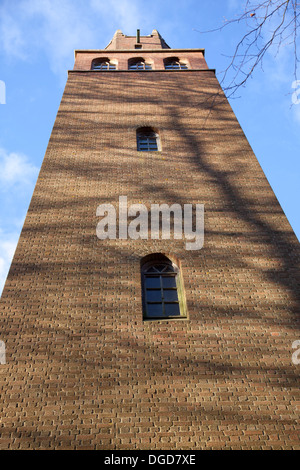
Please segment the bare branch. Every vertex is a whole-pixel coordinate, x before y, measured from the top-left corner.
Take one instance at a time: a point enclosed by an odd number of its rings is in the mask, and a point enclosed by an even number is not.
[[[244,11],[234,18],[229,20],[225,19],[223,24],[218,28],[201,32],[203,34],[217,31],[221,31],[225,28],[232,27],[243,22],[247,31],[244,35],[238,42],[233,53],[230,57],[229,64],[223,72],[221,82],[228,97],[232,97],[240,87],[244,86],[259,65],[262,69],[264,58],[267,52],[273,49],[277,51],[273,54],[276,56],[282,47],[293,44],[294,48],[294,76],[297,81],[297,75],[299,59],[297,46],[298,36],[298,29],[300,26],[300,5],[298,0],[267,0],[259,2],[252,0],[245,0],[245,4]]]

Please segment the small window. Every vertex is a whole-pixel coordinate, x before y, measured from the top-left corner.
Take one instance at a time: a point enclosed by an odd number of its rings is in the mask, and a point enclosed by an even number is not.
[[[182,61],[181,61],[177,58],[169,58],[164,61],[166,70],[183,70],[188,69],[188,67],[186,63]]]
[[[166,256],[159,254],[155,255],[150,255],[151,260],[147,262],[142,263],[142,276],[143,298],[143,315],[144,319],[161,319],[186,318],[186,309],[179,269],[176,265],[169,260]]]
[[[113,63],[107,59],[94,59],[92,62],[92,70],[108,71],[109,70],[116,70],[116,65],[117,64]]]
[[[152,128],[145,127],[137,129],[137,150],[140,151],[156,151],[160,150],[159,147],[159,139],[158,135]]]
[[[130,59],[129,62],[129,70],[152,70],[152,64],[148,62],[147,62],[143,59],[139,58],[137,59]]]

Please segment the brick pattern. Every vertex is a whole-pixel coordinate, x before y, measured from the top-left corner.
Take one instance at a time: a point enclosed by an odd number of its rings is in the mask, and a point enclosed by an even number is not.
[[[185,50],[179,52],[165,51],[164,50],[158,51],[147,51],[143,50],[133,51],[131,53],[119,51],[115,51],[109,54],[105,51],[100,51],[84,52],[76,51],[76,58],[74,66],[74,70],[79,71],[86,71],[91,70],[93,60],[100,58],[109,58],[117,64],[117,70],[128,71],[128,61],[133,58],[138,57],[151,62],[153,70],[164,70],[164,59],[176,56],[181,60],[188,62],[188,67],[192,69],[208,69],[204,56],[202,52],[193,52]],[[168,71],[168,73],[172,73],[172,71]]]
[[[137,43],[137,35],[133,36],[128,36],[123,34],[121,30],[117,30],[112,39],[112,40],[106,48],[107,50],[116,49],[134,49],[137,44],[141,45],[143,49],[169,49],[169,47],[164,40],[160,35],[157,30],[153,30],[151,34],[147,36],[140,36],[140,41],[141,42]]]
[[[70,73],[23,229],[3,293],[0,312],[0,337],[6,344],[7,365],[0,365],[0,449],[18,449],[299,449],[299,367],[292,364],[292,343],[299,338],[299,244],[213,73],[209,71],[101,73],[75,72]],[[102,203],[118,204],[118,195],[128,195],[128,204],[141,202],[149,208],[151,203],[205,203],[205,246],[200,252],[185,251],[185,240],[99,240],[96,236],[96,207]],[[189,316],[189,320],[142,322],[140,261],[145,255],[156,252],[168,253],[180,260]],[[153,126],[160,131],[162,152],[136,152],[136,127]]]
[[[91,70],[92,60],[100,58],[107,58],[115,62],[118,70],[128,70],[128,60],[135,57],[140,57],[151,62],[154,70],[164,70],[164,59],[174,57],[187,62],[189,68],[194,69],[208,69],[204,56],[204,50],[190,50],[186,49],[173,51],[169,48],[156,30],[153,30],[152,34],[148,36],[141,36],[139,41],[143,49],[135,50],[136,41],[136,37],[132,36],[126,36],[119,30],[117,30],[112,40],[105,50],[82,51],[78,50],[75,51],[75,57],[74,70],[79,70],[84,71]]]

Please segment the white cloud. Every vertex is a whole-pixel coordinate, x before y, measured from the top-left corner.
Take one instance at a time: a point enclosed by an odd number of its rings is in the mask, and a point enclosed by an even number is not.
[[[118,29],[122,30],[124,34],[134,35],[136,31],[139,27],[142,21],[141,7],[133,0],[110,0],[106,2],[99,0],[91,0],[90,3],[92,9],[98,12],[104,16],[113,19],[119,24]]]
[[[38,168],[33,165],[28,159],[25,155],[20,154],[16,153],[9,153],[5,150],[0,148],[0,186],[1,192],[5,192],[13,186],[17,184],[19,188],[25,186],[32,185],[38,173]]]
[[[25,59],[25,48],[24,37],[21,29],[12,15],[2,7],[0,10],[1,19],[0,22],[0,31],[2,46],[5,53],[10,56],[16,56],[14,57]]]
[[[0,295],[1,295],[4,285],[7,274],[7,270],[6,268],[5,261],[4,259],[0,257]]]
[[[229,10],[236,10],[234,11],[238,10],[241,5],[241,4],[240,0],[228,0],[228,6]]]
[[[14,253],[23,221],[24,209],[24,201],[32,191],[38,172],[38,168],[33,165],[26,156],[18,153],[10,153],[0,147],[0,186],[1,198],[0,217],[2,226],[5,227],[5,231],[0,229],[0,293],[1,293]]]
[[[35,18],[39,21],[40,25],[38,31],[41,47],[44,48],[50,60],[51,67],[54,72],[60,73],[63,68],[65,74],[66,66],[66,61],[73,60],[73,50],[78,47],[82,47],[91,43],[95,40],[95,31],[92,25],[91,17],[83,10],[84,5],[79,0],[74,7],[74,2],[69,0],[27,0],[25,7],[27,18],[31,20]]]
[[[92,16],[85,11],[86,3],[80,0],[75,3],[70,0],[19,0],[16,4],[16,1],[4,1],[0,9],[0,33],[4,40],[3,49],[8,55],[26,60],[31,60],[38,50],[47,56],[52,70],[58,74],[65,73],[67,66],[72,64],[73,52],[76,47],[87,45],[95,39],[96,33],[92,25]]]
[[[134,34],[142,19],[141,6],[146,6],[137,0],[92,0],[88,1],[84,0],[33,0],[4,0],[0,8],[0,34],[3,41],[2,45],[3,51],[11,57],[31,61],[37,52],[42,52],[48,59],[52,71],[65,79],[66,69],[72,67],[73,61],[73,51],[77,48],[87,48],[104,47],[103,40],[104,31],[111,35],[111,28],[114,23],[117,29],[123,29],[126,34]]]
[[[300,124],[300,104],[298,104],[293,106],[293,115],[296,122]]]
[[[15,233],[6,234],[6,237],[0,229],[0,295],[1,295],[10,266],[15,250],[17,243],[19,234]]]

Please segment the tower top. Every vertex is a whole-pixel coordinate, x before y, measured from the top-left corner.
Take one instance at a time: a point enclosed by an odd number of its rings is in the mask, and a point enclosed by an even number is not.
[[[106,48],[106,50],[131,49],[171,49],[156,29],[154,29],[150,35],[144,36],[140,35],[138,29],[138,34],[134,36],[128,36],[123,34],[121,30],[118,29],[115,33],[112,39]]]

